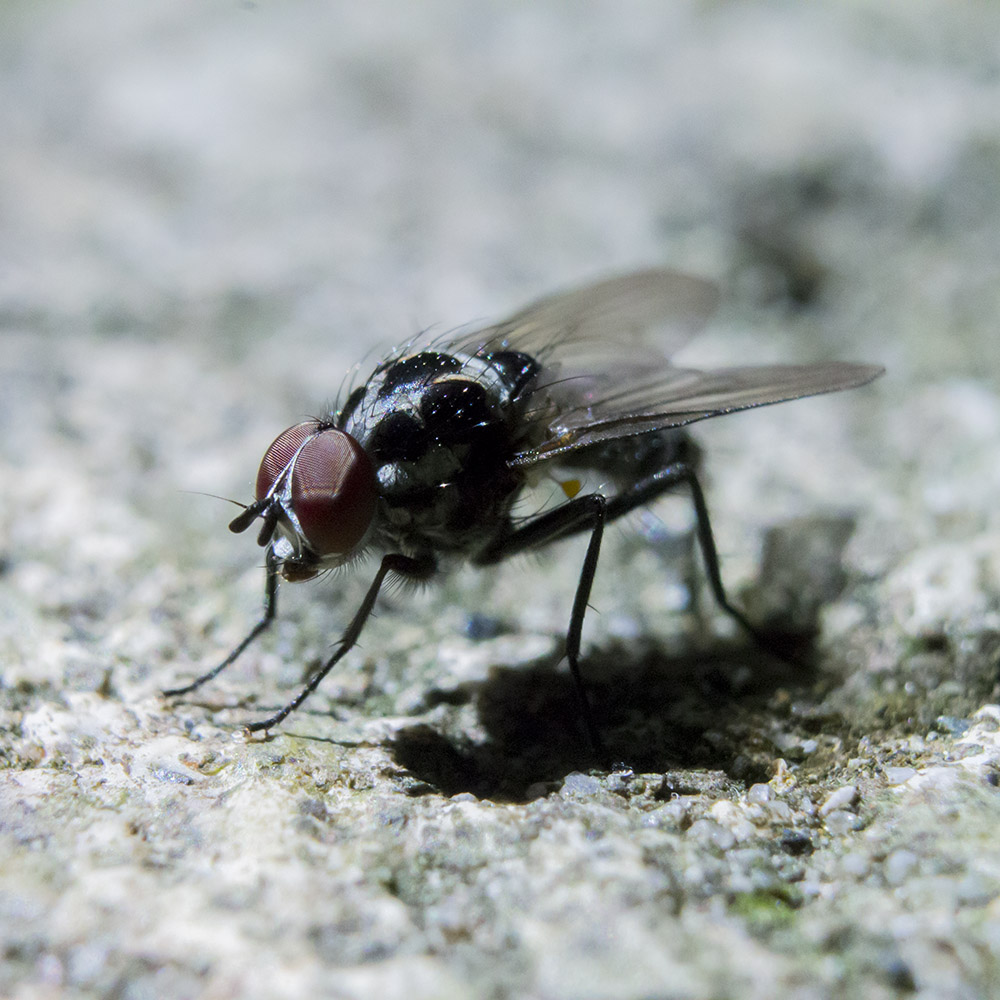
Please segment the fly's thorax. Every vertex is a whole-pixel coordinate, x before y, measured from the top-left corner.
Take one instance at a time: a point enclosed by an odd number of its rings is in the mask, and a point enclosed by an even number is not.
[[[508,352],[476,356],[427,350],[390,361],[380,366],[361,390],[354,392],[337,418],[338,426],[359,442],[371,459],[382,495],[391,498],[419,489],[439,487],[459,479],[473,477],[505,460],[515,445],[527,380],[539,367],[526,356]]]
[[[427,350],[393,359],[380,366],[364,386],[352,393],[337,419],[338,426],[359,441],[372,462],[379,500],[375,535],[407,552],[429,547],[439,551],[467,552],[484,531],[496,531],[504,522],[522,478],[507,467],[508,457],[516,450],[526,399],[538,366],[529,356],[512,351],[472,355]]]

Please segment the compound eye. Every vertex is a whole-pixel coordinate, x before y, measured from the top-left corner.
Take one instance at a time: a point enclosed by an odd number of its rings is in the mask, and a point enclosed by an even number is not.
[[[347,555],[360,543],[374,517],[377,498],[375,472],[369,457],[354,438],[342,431],[330,429],[316,434],[308,439],[299,452],[292,471],[291,492],[291,505],[307,542],[319,556]]]
[[[276,481],[305,441],[319,431],[319,425],[315,420],[298,424],[283,431],[266,450],[258,471],[255,490],[255,496],[258,501],[264,499],[271,491]]]

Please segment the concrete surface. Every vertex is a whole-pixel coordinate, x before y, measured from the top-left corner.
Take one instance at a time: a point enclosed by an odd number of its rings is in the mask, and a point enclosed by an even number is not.
[[[989,997],[1000,991],[1000,690],[1000,389],[996,372],[1000,299],[1000,8],[987,2],[497,3],[10,2],[0,8],[0,429],[0,761],[0,995],[13,997],[650,998]],[[191,490],[246,500],[262,450],[277,432],[335,397],[348,368],[422,329],[500,316],[543,292],[604,274],[654,263],[716,278],[726,293],[717,319],[683,360],[713,364],[840,357],[885,363],[889,375],[868,389],[703,424],[709,495],[728,587],[755,620],[817,629],[811,660],[798,670],[749,648],[713,610],[685,544],[686,505],[670,501],[610,532],[586,630],[586,668],[619,772],[599,770],[581,739],[565,665],[555,665],[582,551],[576,542],[484,575],[464,572],[420,593],[389,593],[360,648],[269,741],[246,741],[239,726],[284,702],[335,639],[373,567],[283,590],[280,625],[214,685],[170,705],[157,692],[207,668],[239,639],[260,605],[260,550],[225,529],[234,507]]]

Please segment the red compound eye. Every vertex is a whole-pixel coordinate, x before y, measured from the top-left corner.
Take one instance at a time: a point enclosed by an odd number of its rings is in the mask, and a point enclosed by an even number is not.
[[[261,500],[269,494],[276,480],[305,441],[319,431],[319,425],[314,420],[298,424],[283,431],[272,443],[266,451],[260,465],[256,481],[255,496],[257,500]]]
[[[374,469],[368,456],[353,437],[337,429],[327,429],[309,438],[301,448],[293,466],[291,488],[291,505],[307,541],[319,556],[346,555],[360,543],[374,516],[377,496]],[[285,435],[291,435],[298,428],[291,428]]]

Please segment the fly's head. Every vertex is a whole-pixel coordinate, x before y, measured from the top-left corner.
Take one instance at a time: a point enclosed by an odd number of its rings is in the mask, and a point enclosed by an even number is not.
[[[266,450],[258,471],[254,502],[229,524],[232,531],[243,532],[260,516],[263,522],[257,541],[262,546],[268,546],[282,576],[289,581],[309,580],[323,570],[345,563],[360,551],[375,514],[377,497],[375,473],[370,459],[356,439],[342,431],[314,421],[302,422],[282,432]]]

